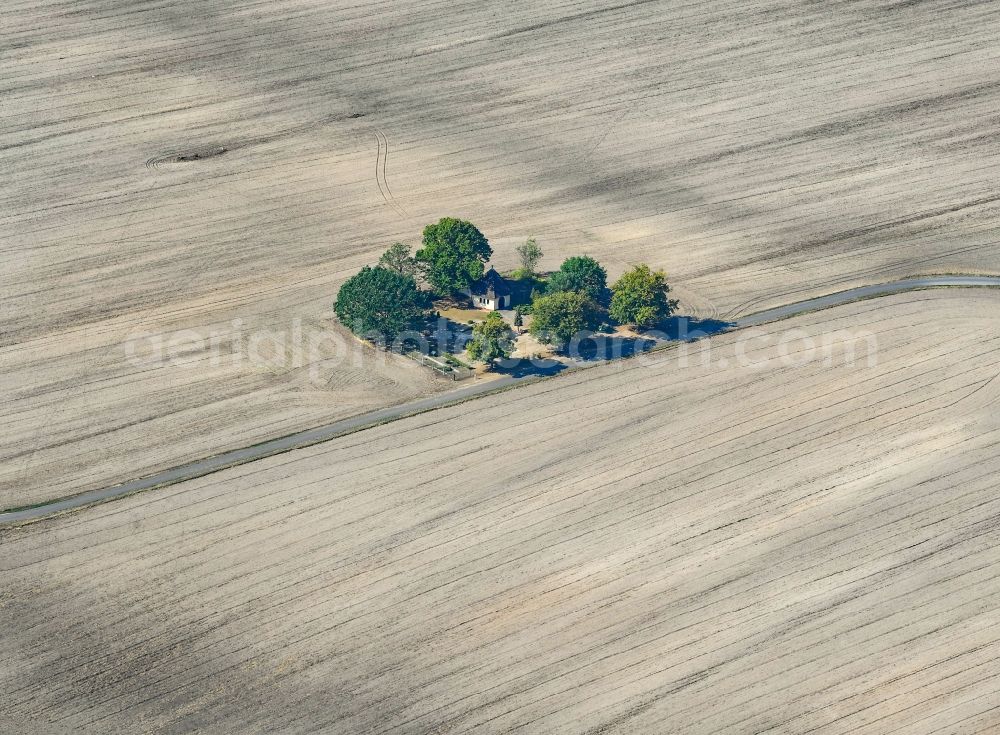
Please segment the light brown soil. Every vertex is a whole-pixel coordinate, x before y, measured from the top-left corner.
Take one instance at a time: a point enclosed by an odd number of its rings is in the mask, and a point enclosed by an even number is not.
[[[996,732],[1000,641],[1000,453],[1000,292],[937,291],[893,297],[814,314],[760,330],[777,337],[794,328],[813,338],[861,325],[878,335],[877,363],[733,366],[739,352],[736,334],[712,339],[711,369],[692,351],[687,368],[676,351],[586,370],[409,419],[190,482],[0,534],[0,731],[29,735],[161,732],[264,733],[742,733],[767,731],[862,735]],[[756,362],[780,353],[758,339],[746,354]],[[806,345],[801,334],[788,351],[798,361]]]
[[[570,254],[589,253],[606,264],[612,277],[637,260],[668,269],[685,309],[701,316],[726,316],[854,284],[918,272],[999,271],[1000,135],[996,4],[660,1],[464,3],[246,2],[152,3],[133,10],[110,0],[10,0],[3,7],[3,123],[0,133],[0,236],[5,255],[0,280],[0,505],[25,503],[109,483],[261,438],[434,390],[438,384],[398,360],[386,370],[348,367],[305,385],[296,369],[138,369],[123,357],[129,334],[197,329],[231,337],[238,317],[244,330],[289,329],[296,316],[309,328],[325,330],[332,300],[342,281],[397,239],[416,245],[422,226],[446,214],[472,219],[492,238],[499,269],[516,266],[513,247],[531,234],[540,240],[548,270]]]

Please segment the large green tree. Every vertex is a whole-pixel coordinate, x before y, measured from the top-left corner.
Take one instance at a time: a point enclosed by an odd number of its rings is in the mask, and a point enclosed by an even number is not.
[[[474,325],[472,332],[472,339],[467,345],[468,354],[472,359],[484,362],[489,368],[495,359],[505,359],[511,356],[513,348],[514,334],[509,326],[499,313],[491,311],[484,320]]]
[[[450,295],[461,291],[483,276],[485,263],[492,256],[492,249],[484,235],[472,223],[454,218],[443,218],[438,223],[425,226],[423,233],[423,247],[415,253],[416,260],[423,265],[427,281],[439,295]]]
[[[427,307],[426,293],[419,291],[413,277],[400,274],[382,267],[366,267],[342,284],[333,308],[339,320],[357,334],[388,344],[417,319],[425,315]]]
[[[379,261],[379,266],[405,276],[415,277],[417,272],[417,264],[414,258],[411,256],[409,247],[400,242],[396,242],[382,255]]]
[[[584,294],[574,291],[563,291],[538,298],[533,302],[530,332],[543,341],[552,343],[562,348],[580,332],[592,329],[596,319],[596,310],[590,299]]]
[[[678,302],[668,297],[669,289],[664,271],[652,271],[648,265],[640,264],[625,273],[612,287],[612,296],[609,309],[610,316],[618,322],[624,324],[632,324],[642,328],[654,326],[671,315],[676,308]]]
[[[579,292],[595,303],[599,303],[603,300],[607,284],[606,271],[596,260],[588,256],[575,256],[565,260],[558,271],[552,274],[548,282],[548,289],[549,293],[568,292]]]

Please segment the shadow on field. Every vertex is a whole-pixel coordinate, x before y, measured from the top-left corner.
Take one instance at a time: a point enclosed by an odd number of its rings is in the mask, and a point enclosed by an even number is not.
[[[661,335],[665,335],[666,339],[672,341],[688,341],[698,339],[727,331],[734,327],[736,323],[714,319],[700,319],[684,316],[670,318],[660,326]]]
[[[596,333],[571,343],[568,350],[572,358],[584,361],[596,361],[611,360],[629,357],[635,354],[647,351],[652,348],[661,341],[653,337],[627,337]]]
[[[650,330],[639,336],[626,336],[592,333],[571,342],[567,350],[569,355],[574,359],[587,362],[620,359],[650,350],[659,344],[675,341],[690,341],[725,332],[735,326],[733,322],[711,319],[699,319],[682,316],[670,318],[656,328]]]
[[[511,358],[497,362],[493,368],[494,373],[506,375],[516,378],[522,378],[532,376],[551,376],[557,374],[568,368],[565,363],[551,359],[541,359],[531,360],[524,358]]]

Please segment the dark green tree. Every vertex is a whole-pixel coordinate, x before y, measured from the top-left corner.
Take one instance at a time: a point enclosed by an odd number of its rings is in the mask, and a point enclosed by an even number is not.
[[[552,274],[548,282],[548,293],[569,292],[579,292],[595,303],[599,303],[603,301],[607,285],[607,279],[606,272],[595,259],[588,256],[575,256],[565,260],[558,271]]]
[[[461,291],[483,276],[485,263],[492,256],[492,249],[483,234],[471,223],[453,218],[443,218],[438,223],[426,226],[423,232],[423,247],[416,252],[415,259],[424,267],[426,280],[439,295],[449,295]]]
[[[513,349],[514,335],[510,327],[498,312],[490,312],[484,320],[474,325],[472,332],[472,339],[467,345],[467,351],[471,358],[485,363],[489,369],[495,359],[504,359],[510,357]]]
[[[640,264],[625,273],[612,287],[612,296],[609,309],[610,316],[618,322],[624,324],[632,324],[642,328],[652,327],[670,316],[676,308],[678,302],[668,297],[669,289],[664,271],[652,271],[648,265]]]
[[[575,336],[580,332],[592,329],[596,319],[596,309],[588,297],[576,291],[563,291],[539,298],[533,302],[530,332],[543,341],[551,343],[560,348],[564,347]]]
[[[413,277],[400,274],[382,267],[366,267],[342,284],[333,308],[339,320],[358,335],[388,344],[415,321],[426,314],[427,306],[426,294],[419,291]]]
[[[396,242],[382,255],[379,261],[379,266],[404,276],[415,277],[417,273],[417,261],[411,256],[409,247],[402,243]]]
[[[523,327],[523,316],[521,308],[519,306],[515,309],[513,325],[518,328]]]

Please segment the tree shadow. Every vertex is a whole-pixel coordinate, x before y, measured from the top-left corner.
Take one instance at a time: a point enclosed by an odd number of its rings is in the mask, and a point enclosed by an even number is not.
[[[700,319],[684,316],[670,317],[655,328],[634,337],[602,332],[583,332],[576,336],[563,350],[563,357],[575,362],[594,362],[615,360],[646,352],[659,345],[675,341],[691,341],[728,331],[734,327],[736,323],[714,319]],[[407,332],[397,340],[397,350],[418,352],[426,356],[437,358],[445,355],[462,353],[472,335],[471,326],[442,317],[424,322],[421,329]],[[564,360],[548,359],[511,358],[497,363],[493,368],[494,372],[515,377],[556,375],[568,367]]]
[[[544,288],[544,281],[537,277],[527,277],[520,279],[507,278],[508,282],[511,288],[511,308],[526,304],[530,304],[532,300],[531,296],[534,291],[542,291]]]
[[[555,375],[567,369],[567,365],[560,361],[548,358],[543,359],[509,358],[496,362],[492,369],[494,373],[510,376],[516,378],[522,378],[530,376],[550,376]]]
[[[404,343],[405,348],[430,357],[436,357],[449,353],[461,353],[472,336],[472,327],[444,317],[439,317],[423,323],[420,329],[408,332],[397,341]]]
[[[690,341],[725,332],[735,327],[735,323],[716,319],[702,319],[686,316],[670,317],[658,327],[659,331],[670,341]]]
[[[659,345],[676,341],[690,341],[725,332],[734,327],[736,323],[713,319],[700,319],[684,316],[667,319],[656,328],[648,330],[637,336],[625,336],[600,332],[581,333],[567,345],[566,355],[572,359],[586,362],[614,360],[628,357],[648,351]]]
[[[566,353],[572,359],[588,362],[595,361],[605,361],[629,357],[639,353],[648,351],[663,340],[652,337],[643,336],[635,337],[628,337],[598,333],[593,333],[576,339],[567,346]]]

